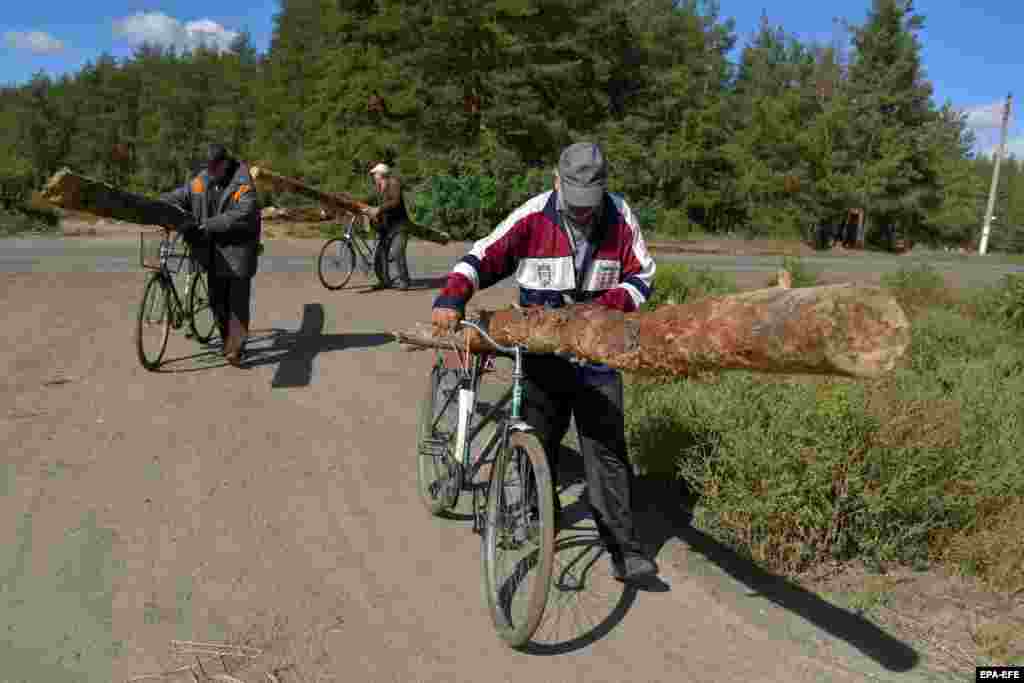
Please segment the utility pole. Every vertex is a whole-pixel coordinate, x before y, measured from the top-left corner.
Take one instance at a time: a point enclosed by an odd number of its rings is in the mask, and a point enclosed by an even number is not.
[[[983,255],[986,253],[989,239],[993,211],[997,194],[998,181],[1001,162],[1005,152],[1012,95],[1011,92],[1007,97],[1003,112],[1000,144],[995,153],[993,174],[979,249],[979,254]]]

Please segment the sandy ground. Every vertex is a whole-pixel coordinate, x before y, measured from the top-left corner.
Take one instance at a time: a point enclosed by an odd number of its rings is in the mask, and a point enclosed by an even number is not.
[[[417,409],[431,355],[402,350],[381,333],[427,318],[435,290],[366,293],[359,285],[334,294],[323,289],[312,273],[262,273],[255,281],[254,358],[246,369],[230,368],[174,332],[161,372],[146,372],[136,360],[132,334],[143,275],[139,273],[33,273],[0,275],[0,311],[8,331],[0,352],[0,444],[6,457],[0,462],[0,600],[0,656],[6,681],[118,681],[171,666],[167,642],[176,639],[246,642],[264,653],[237,676],[255,682],[272,670],[284,681],[765,681],[946,680],[927,673],[923,654],[898,636],[795,586],[735,569],[743,562],[687,526],[682,506],[653,482],[643,483],[636,504],[644,539],[662,566],[661,584],[638,592],[614,581],[585,520],[560,536],[559,566],[590,553],[583,590],[553,590],[546,619],[529,653],[507,650],[494,635],[480,593],[479,538],[466,522],[429,518],[416,498],[413,450]],[[509,304],[511,290],[495,288],[476,298],[479,306]],[[768,599],[754,584],[768,580],[775,586]]]

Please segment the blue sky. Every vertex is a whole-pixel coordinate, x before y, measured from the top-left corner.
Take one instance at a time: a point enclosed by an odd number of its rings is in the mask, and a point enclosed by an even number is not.
[[[134,42],[145,38],[184,45],[194,44],[199,36],[226,44],[235,32],[248,29],[258,50],[265,50],[270,40],[273,14],[279,10],[278,0],[256,0],[218,5],[196,0],[63,0],[58,12],[56,3],[8,2],[0,21],[0,83],[21,83],[39,69],[54,75],[77,69],[105,51],[119,57],[129,55]],[[970,112],[983,151],[998,142],[999,108],[1007,92],[1021,91],[1024,57],[1017,44],[1024,34],[1024,3],[1016,0],[916,0],[916,8],[927,17],[922,36],[924,65],[934,86],[937,103],[947,100]],[[799,0],[720,0],[723,16],[735,18],[740,47],[757,27],[763,8],[767,8],[770,20],[803,39],[830,42],[839,35],[832,19],[840,17],[859,23],[865,19],[871,0],[829,0],[814,2]],[[1015,113],[1010,127],[1011,151],[1024,158],[1024,129]],[[1024,92],[1015,93],[1014,113],[1021,108]]]

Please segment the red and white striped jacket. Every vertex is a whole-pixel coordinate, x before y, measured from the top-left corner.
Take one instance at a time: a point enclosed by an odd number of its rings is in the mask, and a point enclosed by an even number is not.
[[[583,265],[582,272],[577,274],[572,243],[567,230],[561,226],[557,213],[557,194],[549,190],[530,199],[509,215],[491,234],[475,243],[468,254],[457,263],[434,303],[435,307],[462,309],[475,292],[486,288],[514,274],[518,283],[521,306],[544,305],[557,308],[569,303],[593,302],[626,312],[634,311],[651,296],[656,265],[648,252],[636,217],[624,199],[616,194],[606,192],[602,222],[595,234],[596,247]]]

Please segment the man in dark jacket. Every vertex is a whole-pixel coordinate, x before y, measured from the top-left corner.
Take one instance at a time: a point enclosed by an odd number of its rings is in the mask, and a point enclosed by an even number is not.
[[[184,236],[196,249],[200,259],[206,263],[212,309],[221,337],[225,359],[234,366],[239,366],[248,336],[250,317],[251,281],[258,269],[258,254],[261,232],[261,217],[256,190],[247,165],[231,156],[222,144],[211,144],[208,150],[206,168],[189,183],[163,196],[163,200],[177,206],[194,217],[197,227]]]
[[[536,195],[510,214],[492,233],[475,243],[469,253],[456,264],[433,306],[432,321],[436,331],[452,330],[464,313],[466,303],[475,292],[514,275],[519,286],[520,305],[559,308],[568,303],[590,303],[625,312],[635,311],[651,294],[656,266],[646,248],[636,216],[622,197],[607,191],[607,166],[600,146],[582,141],[564,149],[555,174],[555,190]],[[538,431],[551,465],[553,484],[557,473],[557,456],[571,417],[575,417],[586,474],[588,497],[599,533],[610,553],[615,576],[628,582],[657,574],[657,566],[645,556],[634,529],[631,504],[632,470],[626,452],[622,379],[619,371],[604,365],[571,362],[555,356],[529,356],[524,359],[524,420]],[[560,516],[560,505],[555,488],[556,518]]]
[[[408,235],[403,228],[410,219],[403,200],[401,181],[393,175],[389,166],[383,163],[377,163],[370,171],[377,191],[382,199],[380,206],[369,209],[367,213],[378,225],[378,249],[375,256],[375,267],[378,280],[377,287],[384,287],[388,280],[388,262],[397,262],[399,274],[398,279],[398,289],[405,290],[409,289],[410,283],[406,254]]]

